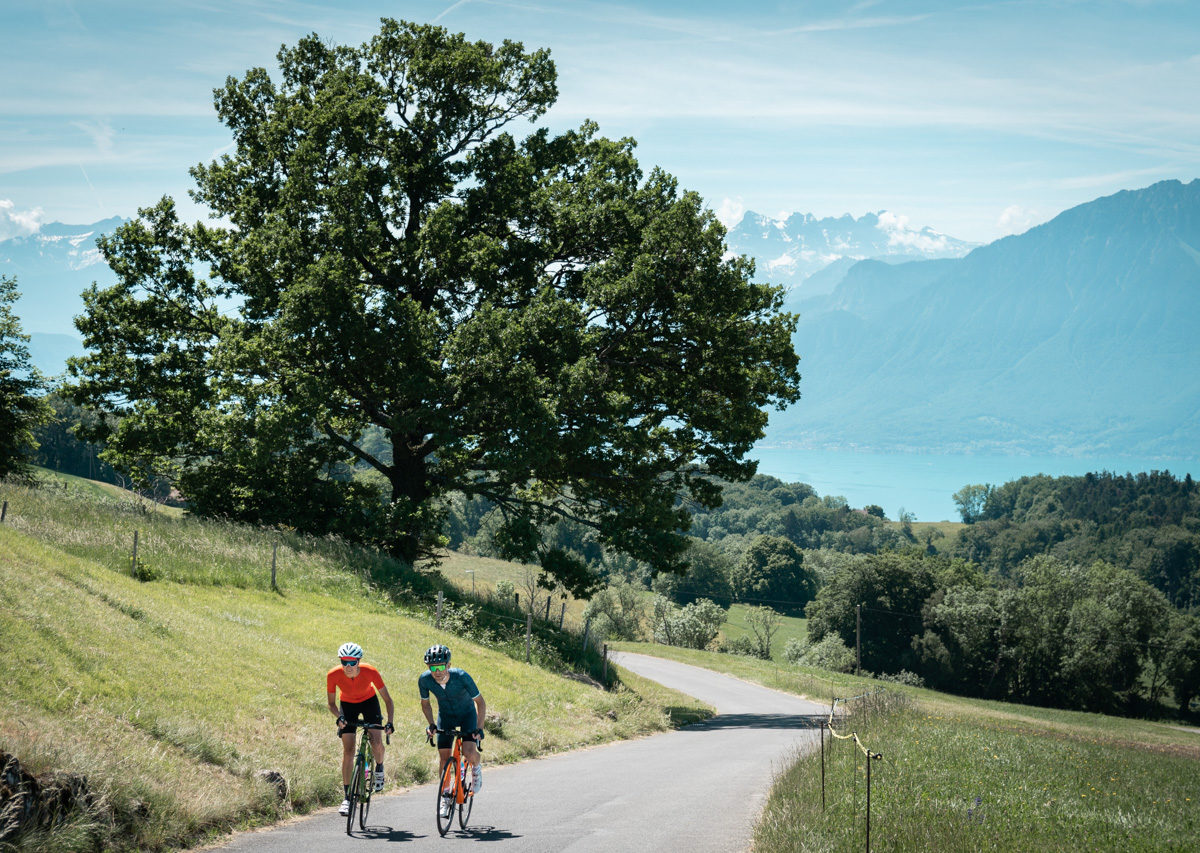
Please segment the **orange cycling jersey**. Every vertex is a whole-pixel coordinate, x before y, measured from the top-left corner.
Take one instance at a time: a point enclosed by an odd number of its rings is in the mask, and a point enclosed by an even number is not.
[[[327,693],[334,693],[336,688],[340,688],[341,692],[340,700],[344,702],[352,702],[356,703],[365,701],[376,693],[376,688],[384,689],[384,682],[378,669],[371,665],[359,664],[360,673],[354,678],[348,678],[341,666],[334,667],[327,673]]]

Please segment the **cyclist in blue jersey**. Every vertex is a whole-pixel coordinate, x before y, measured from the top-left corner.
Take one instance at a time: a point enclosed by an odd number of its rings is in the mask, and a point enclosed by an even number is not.
[[[443,645],[434,645],[427,650],[423,659],[429,669],[418,677],[418,684],[422,711],[428,723],[427,735],[432,738],[436,733],[440,759],[440,773],[451,756],[453,740],[449,735],[437,733],[439,729],[445,731],[460,728],[467,735],[462,742],[462,754],[472,769],[472,790],[478,792],[482,788],[481,757],[476,744],[484,739],[480,723],[486,719],[486,703],[471,676],[462,669],[449,667],[451,655],[449,648]],[[438,699],[438,713],[435,721],[430,699],[431,694]]]

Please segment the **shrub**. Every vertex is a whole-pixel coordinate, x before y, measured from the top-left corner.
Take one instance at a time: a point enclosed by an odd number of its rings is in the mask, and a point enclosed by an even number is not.
[[[800,663],[802,659],[809,649],[810,645],[807,640],[799,638],[789,638],[785,644],[783,654],[786,661],[794,665]]]
[[[718,651],[725,653],[751,657],[759,657],[759,652],[758,645],[750,636],[744,635],[731,639],[726,639],[722,641],[718,647]]]
[[[810,647],[801,660],[804,665],[837,672],[849,672],[855,668],[856,659],[853,651],[848,648],[837,634],[831,633],[815,644]]]

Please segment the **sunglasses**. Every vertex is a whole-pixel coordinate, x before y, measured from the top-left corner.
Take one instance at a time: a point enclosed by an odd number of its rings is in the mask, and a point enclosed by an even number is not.
[[[443,664],[444,665],[430,665],[428,669],[432,672],[438,672],[447,670],[447,665]]]
[[[359,664],[359,660],[349,660],[343,659],[341,662],[343,666],[353,667]]]

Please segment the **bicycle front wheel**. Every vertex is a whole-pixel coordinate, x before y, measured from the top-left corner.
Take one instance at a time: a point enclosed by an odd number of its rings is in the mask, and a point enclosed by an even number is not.
[[[352,771],[349,789],[347,796],[349,803],[346,830],[348,835],[352,835],[355,815],[358,802],[363,793],[361,789],[363,774],[361,755],[356,761]]]
[[[451,827],[454,818],[455,802],[457,795],[457,785],[458,763],[457,759],[452,757],[447,763],[441,775],[437,792],[437,827],[440,835],[445,836]]]
[[[367,816],[370,808],[373,790],[373,779],[372,760],[366,759],[360,772],[360,784],[364,787],[359,798],[358,815],[359,830],[366,831]]]

